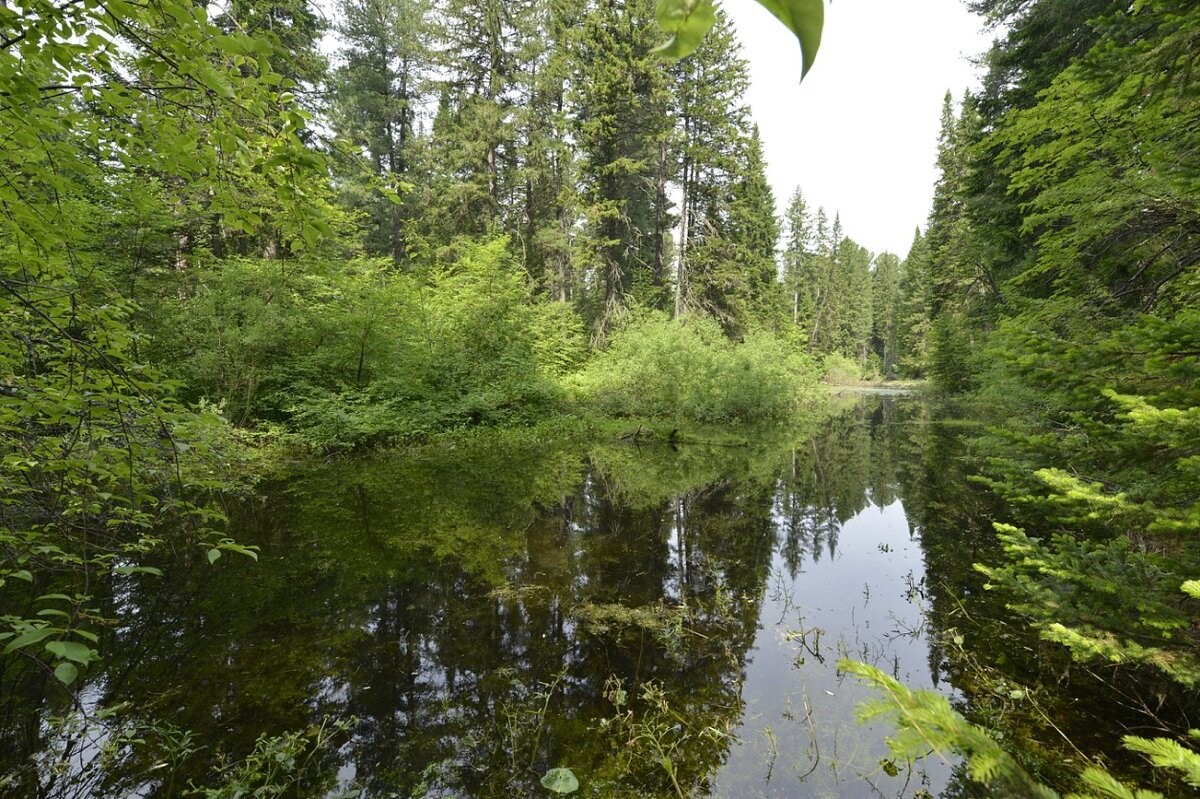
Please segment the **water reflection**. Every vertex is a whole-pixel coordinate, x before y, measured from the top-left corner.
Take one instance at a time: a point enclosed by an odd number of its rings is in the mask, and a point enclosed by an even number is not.
[[[570,766],[591,796],[899,796],[962,790],[952,764],[931,764],[918,771],[884,762],[883,732],[856,725],[853,706],[870,693],[835,672],[841,654],[872,662],[916,687],[947,687],[955,667],[929,636],[927,610],[977,592],[979,580],[969,568],[986,542],[979,501],[963,479],[956,436],[933,425],[918,402],[878,397],[785,436],[764,436],[745,446],[586,446],[515,436],[502,445],[469,443],[395,456],[300,466],[232,515],[236,537],[263,546],[262,562],[182,563],[160,580],[132,578],[113,586],[110,614],[121,620],[105,640],[103,671],[88,678],[101,706],[126,703],[136,717],[160,720],[86,786],[51,780],[31,759],[54,738],[44,718],[64,704],[56,686],[24,675],[0,674],[8,699],[0,761],[29,795],[166,795],[190,783],[211,784],[213,764],[246,756],[260,735],[302,729],[326,717],[358,719],[346,743],[321,752],[322,791],[353,782],[369,796],[545,796],[537,780],[551,767]],[[179,731],[192,731],[197,751],[165,757]],[[174,785],[152,776],[173,770]]]

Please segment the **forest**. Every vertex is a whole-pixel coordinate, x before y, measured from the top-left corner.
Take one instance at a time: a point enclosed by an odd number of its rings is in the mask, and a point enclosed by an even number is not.
[[[796,616],[782,634],[827,696],[860,690],[870,779],[925,773],[888,789],[897,795],[1144,799],[1191,795],[1200,783],[1200,8],[1191,0],[964,0],[994,35],[977,91],[944,97],[931,212],[906,253],[869,252],[836,210],[773,194],[748,92],[750,68],[730,17],[708,0],[228,0],[10,0],[0,3],[0,706],[0,796],[737,796],[738,778],[764,607],[791,615],[802,567],[832,569],[862,513],[902,505],[915,558],[905,594],[921,606],[919,669],[851,646]],[[831,764],[816,701],[805,692],[796,724],[752,731],[769,760],[763,796],[856,795]],[[760,0],[797,37],[805,71],[820,67],[822,1]],[[771,783],[786,727],[817,754],[809,775]],[[914,392],[848,408],[837,389]],[[488,640],[474,653],[455,622]],[[880,537],[875,555],[911,549]],[[253,619],[221,602],[242,595]]]

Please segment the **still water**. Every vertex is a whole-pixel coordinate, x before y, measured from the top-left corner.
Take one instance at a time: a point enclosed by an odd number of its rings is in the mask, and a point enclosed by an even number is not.
[[[965,795],[959,763],[934,757],[914,766],[889,761],[884,727],[858,724],[855,706],[875,693],[836,670],[841,656],[869,662],[916,688],[939,690],[961,706],[959,650],[973,645],[965,617],[990,611],[972,565],[991,547],[989,499],[970,485],[959,428],[941,423],[916,399],[873,396],[800,429],[760,436],[742,446],[564,442],[524,433],[377,457],[295,465],[230,513],[235,537],[263,548],[259,563],[233,557],[172,565],[162,579],[134,576],[112,585],[104,662],[87,676],[76,709],[91,715],[119,706],[126,725],[63,729],[52,717],[71,714],[64,692],[48,679],[0,673],[5,698],[0,763],[14,796],[165,796],[218,782],[213,769],[245,758],[259,739],[348,719],[352,725],[309,761],[308,789],[370,797],[545,797],[540,777],[553,767],[569,767],[580,781],[579,797],[852,797]]]

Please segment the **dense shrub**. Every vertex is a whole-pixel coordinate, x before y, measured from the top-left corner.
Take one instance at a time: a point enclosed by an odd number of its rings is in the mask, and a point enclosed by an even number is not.
[[[858,362],[842,354],[835,353],[823,356],[821,367],[824,382],[836,385],[845,385],[857,383],[863,379],[863,371]]]
[[[543,417],[559,404],[561,391],[551,376],[577,365],[584,351],[582,326],[569,307],[530,304],[523,277],[510,263],[505,239],[486,242],[460,241],[421,273],[399,273],[389,261],[363,260],[333,266],[254,260],[226,261],[218,269],[206,270],[151,322],[157,331],[155,356],[188,386],[193,397],[221,402],[235,423],[278,422],[302,443],[323,451],[396,441],[463,426],[532,421]]]
[[[729,341],[714,320],[691,316],[678,322],[656,312],[633,315],[614,332],[608,348],[594,357],[588,366],[567,381],[578,399],[607,415],[657,417],[702,422],[753,421],[779,419],[813,398],[817,371],[808,357],[785,347],[779,340],[767,334],[753,334],[740,344]]]

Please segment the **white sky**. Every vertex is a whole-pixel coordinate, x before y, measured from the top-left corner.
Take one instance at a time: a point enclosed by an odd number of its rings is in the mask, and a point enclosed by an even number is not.
[[[846,234],[868,249],[906,255],[916,226],[925,226],[936,175],[934,167],[941,101],[948,88],[959,101],[964,89],[979,86],[970,60],[983,52],[991,41],[981,19],[969,13],[959,0],[833,0],[827,7],[824,37],[816,63],[804,83],[800,85],[800,49],[793,35],[755,0],[724,0],[750,65],[751,87],[747,97],[762,134],[768,171],[780,214],[797,185],[812,208],[823,205],[829,213],[840,212]]]

